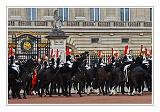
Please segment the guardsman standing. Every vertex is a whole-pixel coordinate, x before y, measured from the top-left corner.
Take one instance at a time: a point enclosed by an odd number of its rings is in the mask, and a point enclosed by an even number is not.
[[[34,69],[32,79],[32,87],[31,88],[30,93],[32,96],[32,92],[35,87],[37,80],[37,76],[36,69]]]

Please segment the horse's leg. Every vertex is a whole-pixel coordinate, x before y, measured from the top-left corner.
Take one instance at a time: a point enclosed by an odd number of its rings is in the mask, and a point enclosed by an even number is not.
[[[41,96],[40,90],[41,90],[40,84],[41,86],[41,84],[38,80],[36,90],[37,91],[39,96]]]
[[[11,88],[11,92],[12,98],[16,98],[15,91],[15,85],[12,85]]]
[[[109,89],[111,82],[109,79],[107,82],[106,80],[105,89],[105,93],[108,94],[109,90]]]
[[[140,82],[138,85],[138,92],[139,94],[137,95],[142,95],[143,94],[143,90],[144,86],[143,82]]]
[[[50,96],[54,95],[53,94],[53,89],[54,85],[53,87],[53,81],[51,81],[51,84],[49,92],[50,92]]]
[[[49,89],[50,83],[48,83],[46,87],[46,95],[50,95]]]
[[[24,90],[23,94],[23,98],[26,99],[26,81],[24,81],[22,82],[23,86],[23,90]]]
[[[124,95],[125,91],[124,92],[125,82],[124,82],[120,85],[121,89],[121,93]]]
[[[16,91],[16,92],[18,99],[22,99],[20,94],[21,88],[19,86]]]
[[[86,87],[86,91],[87,95],[91,95],[90,94],[89,82],[87,82]],[[91,87],[91,86],[90,85],[90,87]]]
[[[79,84],[79,88],[78,93],[80,97],[82,97],[81,92],[82,91],[83,83],[81,81]]]
[[[104,87],[105,83],[106,82],[102,82],[101,86],[100,87],[102,91],[102,94],[105,95]]]
[[[73,87],[75,91],[75,93],[76,95],[79,90],[78,89],[78,84],[75,80],[73,83]]]
[[[40,96],[41,98],[44,93],[44,88],[42,86]]]
[[[63,89],[63,94],[64,96],[68,96],[68,92],[67,91],[68,85],[67,81],[63,81],[63,86],[62,84],[64,91]]]
[[[60,92],[60,88],[61,88],[60,82],[57,83],[58,92],[58,96],[61,96]]]
[[[130,96],[134,96],[134,92],[135,92],[135,90],[136,89],[134,83],[132,81],[129,81],[129,90],[128,90],[128,95],[130,95]],[[134,88],[135,88],[135,89]]]
[[[56,81],[53,85],[54,92],[52,93],[57,94],[57,86]]]
[[[82,88],[83,93],[86,93],[85,89],[85,85],[86,85],[84,81],[83,84],[83,88],[82,86],[83,90]]]
[[[71,96],[71,91],[72,85],[72,81],[70,79],[69,84],[69,96]]]
[[[8,99],[10,99],[10,83],[8,83]]]
[[[96,87],[98,87],[96,91],[96,94],[99,95],[100,95],[101,91],[102,93],[101,88],[101,80],[98,80],[97,82],[98,86]]]

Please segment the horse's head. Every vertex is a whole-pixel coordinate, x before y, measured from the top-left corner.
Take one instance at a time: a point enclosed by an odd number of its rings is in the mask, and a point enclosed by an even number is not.
[[[34,69],[37,67],[37,61],[32,59],[32,58],[28,60],[26,61],[28,62],[24,63],[23,68],[29,73],[31,73],[33,70]]]
[[[81,58],[85,59],[89,56],[89,52],[88,51],[84,51],[86,52],[80,54]]]

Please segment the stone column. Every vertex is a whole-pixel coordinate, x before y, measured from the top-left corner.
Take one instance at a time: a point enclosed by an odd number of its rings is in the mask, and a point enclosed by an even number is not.
[[[61,60],[63,60],[63,62],[66,62],[66,39],[57,39],[59,38],[55,39],[53,38],[51,39],[50,37],[50,41],[51,45],[50,43],[50,49],[53,49],[54,51],[54,55],[56,52],[58,48],[58,52],[60,53],[58,53],[60,57],[61,54]]]

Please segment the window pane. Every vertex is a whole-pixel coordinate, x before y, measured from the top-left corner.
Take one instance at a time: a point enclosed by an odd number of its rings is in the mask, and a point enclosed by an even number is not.
[[[63,8],[59,8],[59,12],[58,10],[59,14],[59,16],[62,21],[63,19]]]
[[[90,21],[94,21],[94,8],[90,8]]]
[[[129,8],[125,8],[125,21],[129,21]]]
[[[26,11],[27,20],[31,20],[31,8],[27,8]]]
[[[91,43],[98,43],[99,42],[99,38],[91,38]]]
[[[150,8],[150,21],[152,21],[152,8]]]
[[[120,42],[124,43],[128,43],[129,42],[129,38],[122,38],[122,41]]]
[[[121,8],[120,11],[120,16],[121,18],[120,17],[121,21],[124,21],[124,8]]]
[[[95,8],[95,21],[99,21],[99,8]]]
[[[68,20],[68,8],[64,8],[64,21]]]
[[[37,17],[36,8],[32,8],[32,20],[35,21]]]

